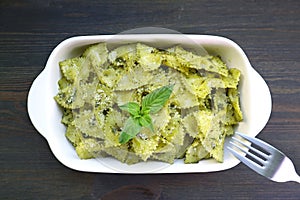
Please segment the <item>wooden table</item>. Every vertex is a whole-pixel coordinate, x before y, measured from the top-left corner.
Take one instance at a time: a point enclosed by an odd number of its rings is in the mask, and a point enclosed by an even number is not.
[[[300,1],[295,0],[277,1],[230,1],[192,0],[184,1],[112,1],[58,1],[54,0],[36,1],[1,0],[0,5],[0,150],[0,199],[167,199],[300,199],[300,185],[295,183],[278,183],[272,182],[258,175],[241,164],[230,170],[212,173],[171,174],[149,175],[126,175],[78,172],[64,167],[53,155],[46,141],[36,130],[30,122],[26,109],[28,92],[33,80],[43,69],[50,53],[56,45],[66,38],[79,35],[114,34],[136,27],[153,26],[169,28],[185,33],[217,35],[228,37],[238,43],[245,51],[254,67],[265,79],[272,93],[273,104],[272,115],[266,127],[258,136],[284,151],[293,161],[300,174],[300,29]]]

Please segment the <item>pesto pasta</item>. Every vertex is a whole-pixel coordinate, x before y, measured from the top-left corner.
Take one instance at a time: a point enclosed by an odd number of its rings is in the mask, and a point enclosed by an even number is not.
[[[164,50],[141,43],[132,43],[109,50],[106,43],[97,43],[89,46],[81,56],[61,61],[59,65],[62,76],[58,82],[59,90],[54,98],[63,111],[62,122],[66,127],[65,135],[72,145],[81,159],[87,159],[107,156],[111,156],[127,164],[132,164],[149,160],[155,160],[172,163],[177,159],[184,159],[184,163],[196,163],[203,159],[212,158],[219,162],[223,162],[223,148],[225,137],[233,134],[234,126],[244,119],[240,108],[238,86],[240,79],[240,70],[233,68],[229,69],[220,57],[211,55],[199,56],[179,46],[175,46]],[[146,111],[144,116],[142,112],[145,98],[161,88],[172,85],[172,90],[161,106],[153,112]],[[136,134],[132,135],[128,140],[121,142],[120,138],[124,130],[131,130],[135,128],[130,126],[137,126]],[[122,105],[132,106],[125,109]],[[136,122],[137,118],[145,120]]]

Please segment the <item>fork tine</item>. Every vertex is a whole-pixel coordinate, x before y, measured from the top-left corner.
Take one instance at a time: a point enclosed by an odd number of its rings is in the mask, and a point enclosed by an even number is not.
[[[259,165],[246,157],[242,155],[235,150],[229,146],[226,148],[236,157],[246,165],[250,168],[257,172],[257,173],[262,174],[263,174],[263,168]]]
[[[267,155],[264,153],[243,142],[239,140],[234,137],[232,137],[233,142],[232,140],[230,143],[244,153],[250,156],[255,160],[261,164],[261,165],[265,165],[268,155]],[[259,157],[249,151],[250,150],[251,150],[261,156],[262,157]],[[245,147],[248,149],[246,150],[243,148],[241,147]],[[263,158],[265,159],[262,159]]]
[[[277,149],[263,141],[259,139],[251,137],[248,136],[239,132],[236,132],[237,136],[238,135],[244,139],[249,141],[254,144],[255,144],[266,151],[267,152],[271,154],[272,154],[276,151],[278,151]]]

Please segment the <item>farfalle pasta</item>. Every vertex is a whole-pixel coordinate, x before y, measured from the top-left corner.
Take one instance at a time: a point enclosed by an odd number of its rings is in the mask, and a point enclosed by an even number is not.
[[[149,160],[157,160],[172,163],[177,159],[184,159],[184,163],[196,163],[202,159],[213,158],[219,162],[223,162],[223,148],[225,137],[233,133],[234,126],[244,119],[239,104],[239,98],[238,87],[240,79],[240,70],[233,68],[229,69],[219,57],[211,55],[200,56],[186,50],[180,46],[176,46],[163,50],[140,43],[133,43],[124,45],[108,50],[106,43],[99,43],[88,47],[81,56],[59,62],[62,78],[58,81],[59,91],[54,98],[63,110],[62,123],[66,125],[66,137],[74,147],[79,157],[83,159],[111,156],[127,164],[132,164]],[[123,145],[119,141],[119,137],[129,116],[128,112],[124,112],[119,106],[131,102],[141,104],[143,97],[157,89],[168,85],[173,85],[172,94],[161,110],[151,116],[153,124],[153,131],[143,126],[136,136]]]

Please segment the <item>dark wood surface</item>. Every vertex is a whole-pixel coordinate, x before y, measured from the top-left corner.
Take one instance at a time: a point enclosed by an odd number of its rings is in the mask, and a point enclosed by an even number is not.
[[[279,148],[293,160],[300,174],[300,6],[300,1],[295,0],[275,1],[213,1],[209,0],[169,1],[165,0],[159,1],[84,1],[58,0],[32,1],[0,0],[0,199],[194,199],[300,199],[300,184],[292,183],[278,183],[272,182],[258,175],[241,164],[232,169],[214,173],[171,174],[151,175],[127,175],[77,172],[64,167],[53,155],[45,139],[35,130],[30,121],[26,109],[28,92],[33,80],[43,69],[50,53],[56,45],[66,38],[78,35],[115,34],[128,29],[147,26],[155,26],[169,28],[185,33],[218,35],[227,37],[238,43],[245,51],[254,67],[265,79],[271,90],[273,102],[272,115],[266,127],[258,136]]]

